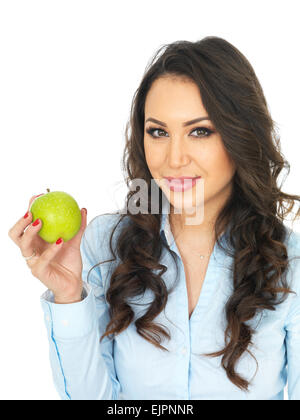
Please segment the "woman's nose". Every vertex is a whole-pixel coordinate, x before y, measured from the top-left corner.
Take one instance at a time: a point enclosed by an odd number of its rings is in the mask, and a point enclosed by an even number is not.
[[[169,154],[168,158],[170,167],[177,167],[182,166],[188,163],[189,161],[188,154],[186,148],[186,146],[183,139],[179,137],[175,138],[172,138],[170,142],[169,143],[169,149],[168,154]]]

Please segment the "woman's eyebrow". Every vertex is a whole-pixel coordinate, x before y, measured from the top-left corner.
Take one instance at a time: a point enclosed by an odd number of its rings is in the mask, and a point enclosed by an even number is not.
[[[201,117],[188,121],[187,121],[182,124],[183,127],[194,124],[194,123],[205,120],[209,120],[211,119],[207,116],[203,116],[205,117]],[[149,121],[159,124],[165,127],[167,127],[167,124],[163,122],[153,118],[149,117],[146,121],[146,122]]]

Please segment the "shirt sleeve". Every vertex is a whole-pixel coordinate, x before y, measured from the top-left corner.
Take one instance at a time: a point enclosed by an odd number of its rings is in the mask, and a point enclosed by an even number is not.
[[[300,400],[300,259],[300,253],[298,249],[298,254],[291,264],[292,268],[293,281],[294,287],[290,287],[296,294],[291,294],[291,303],[285,324],[286,335],[285,339],[287,358],[287,372],[288,394],[289,400]]]
[[[97,217],[87,226],[82,238],[80,247],[83,265],[82,277],[84,282],[84,297],[82,301],[70,304],[54,304],[52,291],[47,290],[41,297],[41,303],[44,314],[48,337],[50,362],[55,386],[62,400],[117,400],[121,388],[116,376],[113,357],[113,341],[105,336],[100,344],[100,337],[104,332],[109,319],[108,307],[105,301],[103,284],[99,265],[90,271],[88,284],[86,280],[90,268],[100,261],[95,258],[96,252],[92,250],[97,246]]]

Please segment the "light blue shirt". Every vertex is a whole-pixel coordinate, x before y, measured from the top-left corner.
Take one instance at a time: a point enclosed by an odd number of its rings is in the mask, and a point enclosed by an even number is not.
[[[199,299],[189,320],[188,301],[184,267],[171,230],[167,213],[162,215],[161,235],[180,258],[178,284],[170,295],[165,309],[154,320],[168,329],[172,340],[163,339],[161,343],[169,352],[159,349],[137,334],[134,323],[111,341],[106,337],[99,342],[109,320],[108,306],[105,295],[113,268],[120,262],[117,255],[117,261],[97,265],[91,272],[87,283],[87,274],[90,268],[99,262],[113,258],[109,248],[110,233],[118,218],[119,214],[104,214],[96,217],[89,223],[83,235],[80,248],[83,262],[84,298],[81,302],[70,304],[54,304],[52,292],[48,290],[41,296],[41,300],[49,342],[51,368],[56,389],[63,400],[208,400],[283,400],[284,388],[288,381],[288,399],[300,400],[300,259],[293,259],[288,274],[289,285],[297,294],[289,294],[287,300],[278,306],[275,311],[264,311],[248,322],[257,330],[252,339],[253,343],[249,348],[257,359],[258,369],[254,377],[257,366],[252,356],[245,352],[236,365],[237,372],[251,382],[248,393],[239,389],[227,378],[225,370],[221,366],[221,357],[211,358],[200,354],[221,350],[224,346],[224,331],[226,327],[224,307],[232,292],[232,278],[230,268],[232,258],[226,255],[216,244],[211,255]],[[175,262],[165,248],[160,262],[169,268],[162,276],[168,289],[173,284],[176,277]],[[154,295],[147,290],[144,294],[129,302],[136,313],[135,319],[145,312]],[[300,234],[287,228],[290,234],[286,240],[289,257],[300,256]],[[113,246],[121,226],[119,225],[114,235]],[[225,233],[221,238],[223,244],[226,237]]]

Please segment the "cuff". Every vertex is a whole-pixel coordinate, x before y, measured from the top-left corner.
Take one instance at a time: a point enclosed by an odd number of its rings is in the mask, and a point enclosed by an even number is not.
[[[95,298],[91,286],[84,282],[83,283],[83,292],[84,299],[79,302],[68,304],[58,304],[54,303],[54,297],[52,292],[48,290],[41,295],[40,300],[44,315],[47,328],[51,328],[51,334],[57,338],[68,339],[72,339],[82,337],[90,333],[94,326],[96,319],[96,313]]]

